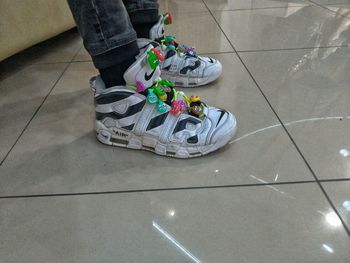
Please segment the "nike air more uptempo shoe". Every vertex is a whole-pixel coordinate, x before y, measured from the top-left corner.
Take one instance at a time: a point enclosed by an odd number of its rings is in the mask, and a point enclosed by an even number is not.
[[[222,66],[219,61],[210,57],[206,57],[198,56],[194,48],[182,44],[178,44],[174,36],[164,36],[164,25],[171,24],[172,20],[171,15],[168,13],[163,16],[160,16],[158,23],[153,26],[150,31],[150,39],[139,38],[138,41],[139,48],[142,50],[150,44],[152,44],[156,49],[161,50],[165,57],[164,61],[160,63],[161,71],[161,78],[172,81],[176,86],[183,87],[195,87],[207,84],[217,79],[222,74]]]
[[[159,61],[164,59],[158,50],[150,47],[138,57],[136,61],[125,73],[126,86],[117,86],[106,89],[102,80],[99,76],[92,78],[90,82],[92,88],[95,92],[96,122],[97,139],[104,144],[129,148],[146,150],[161,155],[179,158],[188,158],[202,156],[214,151],[228,143],[234,135],[236,130],[236,120],[232,114],[222,109],[208,106],[197,96],[188,97],[182,92],[175,90],[172,82],[160,79]]]

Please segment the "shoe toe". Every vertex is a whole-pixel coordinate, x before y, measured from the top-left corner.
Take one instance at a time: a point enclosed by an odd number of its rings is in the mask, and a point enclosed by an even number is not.
[[[235,116],[231,113],[225,110],[213,108],[209,111],[213,117],[212,119],[212,123],[214,127],[210,140],[211,144],[218,144],[216,143],[226,144],[235,134],[237,127],[237,122]],[[210,114],[209,112],[209,116],[210,118]]]
[[[204,60],[206,63],[206,65],[204,69],[203,75],[209,77],[210,81],[213,81],[219,77],[222,73],[222,64],[217,60],[209,57],[205,57]]]

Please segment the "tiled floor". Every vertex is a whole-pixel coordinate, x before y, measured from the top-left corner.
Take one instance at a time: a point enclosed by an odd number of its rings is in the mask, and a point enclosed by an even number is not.
[[[239,127],[238,134],[227,147],[209,156],[185,161],[159,157],[150,153],[108,147],[96,142],[93,130],[94,107],[88,81],[96,72],[75,29],[0,63],[0,263],[68,262],[75,263],[109,262],[178,263],[182,262],[209,263],[239,262],[260,263],[350,262],[350,36],[350,0],[161,0],[161,9],[172,11],[175,22],[168,31],[184,42],[196,45],[200,53],[210,54],[221,61],[224,67],[223,76],[213,84],[194,91],[210,103],[226,108],[236,114]]]

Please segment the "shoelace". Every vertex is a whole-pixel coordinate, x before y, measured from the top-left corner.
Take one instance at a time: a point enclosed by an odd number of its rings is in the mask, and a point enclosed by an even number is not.
[[[166,80],[160,79],[147,89],[141,81],[136,81],[136,86],[134,87],[137,92],[145,96],[147,101],[151,104],[156,104],[158,112],[164,113],[170,111],[170,113],[176,116],[182,113],[187,113],[196,117],[201,118],[205,118],[204,109],[207,106],[200,100],[199,96],[187,96],[184,92],[175,90],[173,82]],[[147,59],[149,66],[153,69],[159,66],[160,62],[164,60],[164,57],[159,50],[153,48],[147,52]]]
[[[164,36],[160,41],[161,48],[164,50],[169,49],[167,50],[172,50],[176,52],[181,56],[185,56],[197,58],[197,53],[194,47],[190,47],[184,44],[179,44],[174,36]]]
[[[160,43],[160,44],[163,50],[167,50],[166,49],[175,51],[181,56],[198,57],[196,51],[194,47],[190,47],[186,45],[182,44],[179,44],[174,36],[164,36],[156,41]],[[163,24],[166,25],[172,24],[172,18],[171,14],[168,12],[163,15]]]

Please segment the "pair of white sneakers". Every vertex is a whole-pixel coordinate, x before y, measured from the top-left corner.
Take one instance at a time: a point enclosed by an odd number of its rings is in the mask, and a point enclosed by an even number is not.
[[[175,38],[170,36],[164,37],[164,21],[168,22],[172,19],[169,14],[161,16],[157,24],[151,29],[150,34],[151,39],[139,39],[140,54],[124,74],[127,86],[117,86],[106,89],[102,79],[98,76],[91,79],[90,84],[95,93],[96,121],[97,139],[104,144],[135,149],[148,150],[160,155],[181,158],[188,158],[202,156],[214,151],[227,144],[236,133],[236,119],[231,113],[221,109],[208,106],[197,96],[188,96],[183,92],[175,90],[174,85],[184,87],[197,87],[213,81],[220,76],[222,69],[220,62],[212,58],[197,56],[194,49],[177,43]]]

